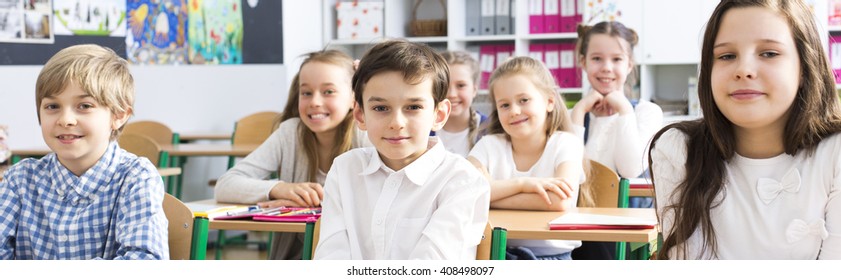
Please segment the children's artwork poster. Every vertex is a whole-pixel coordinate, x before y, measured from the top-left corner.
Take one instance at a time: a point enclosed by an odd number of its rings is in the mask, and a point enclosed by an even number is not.
[[[189,7],[188,39],[189,45],[189,61],[193,64],[241,64],[243,60],[243,22],[241,0],[189,0]]]
[[[126,35],[126,0],[62,0],[55,3],[53,7],[53,12],[55,16],[55,35],[105,36],[122,37]]]
[[[23,43],[53,43],[54,39],[52,21],[52,0],[0,0],[0,42]]]
[[[126,6],[127,22],[126,43],[127,59],[131,62],[137,64],[187,64],[187,0],[126,0]]]
[[[617,0],[587,0],[585,8],[585,14],[589,15],[589,17],[583,20],[586,25],[592,25],[604,21],[621,21],[622,13],[621,8],[617,7]]]

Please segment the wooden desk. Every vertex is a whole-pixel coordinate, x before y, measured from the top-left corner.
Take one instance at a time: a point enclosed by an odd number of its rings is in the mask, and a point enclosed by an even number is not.
[[[549,230],[548,222],[564,214],[566,212],[516,210],[500,210],[492,209],[489,215],[490,224],[495,228],[495,235],[508,236],[502,238],[521,239],[554,240],[572,240],[614,242],[637,242],[649,244],[649,252],[656,250],[658,229],[626,230]],[[644,218],[657,218],[654,209],[644,208],[577,208],[578,213],[626,216]],[[499,234],[504,229],[507,233]],[[503,245],[508,242],[502,242]]]
[[[162,150],[168,152],[171,157],[196,156],[229,156],[242,157],[247,156],[260,145],[233,145],[229,143],[209,144],[202,143],[202,144],[191,144],[186,144],[168,145],[162,146]]]
[[[182,142],[189,142],[201,140],[223,140],[230,141],[233,133],[220,133],[198,132],[189,132],[187,133],[179,133],[179,140]]]
[[[242,157],[247,156],[260,145],[234,145],[230,143],[211,143],[193,144],[162,145],[162,150],[168,153],[171,166],[183,168],[184,160],[181,158],[192,156],[215,156]],[[173,195],[177,198],[181,198],[183,180],[182,176],[178,176],[175,180],[175,189]]]
[[[632,197],[654,197],[654,189],[652,188],[630,188],[629,191],[629,196]]]
[[[12,149],[11,164],[15,164],[24,158],[29,157],[42,157],[52,152],[48,147],[44,146],[37,147],[33,147],[21,149]]]
[[[197,213],[221,207],[236,205],[238,204],[217,203],[214,199],[203,200],[185,203],[194,213],[193,245],[192,246],[191,259],[197,259],[204,260],[206,255],[208,229],[227,230],[261,231],[305,233],[303,253],[303,259],[306,260],[313,258],[311,257],[314,229],[314,223],[297,223],[275,222],[269,222],[246,220],[209,220],[205,217],[200,217]]]

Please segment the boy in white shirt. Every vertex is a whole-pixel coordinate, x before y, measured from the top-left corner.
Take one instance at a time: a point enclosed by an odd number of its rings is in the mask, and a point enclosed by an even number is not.
[[[404,41],[386,41],[373,46],[362,59],[352,81],[357,105],[354,110],[354,116],[361,130],[366,130],[374,147],[354,149],[336,158],[327,176],[319,241],[315,255],[317,259],[473,259],[487,221],[490,196],[489,184],[482,174],[461,156],[446,151],[436,138],[429,138],[429,131],[441,129],[448,117],[451,105],[446,98],[449,81],[449,69],[444,59],[428,46]]]

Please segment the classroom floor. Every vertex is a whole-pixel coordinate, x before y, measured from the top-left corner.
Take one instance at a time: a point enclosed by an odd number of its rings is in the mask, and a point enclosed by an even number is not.
[[[222,260],[266,260],[267,258],[268,250],[264,248],[261,250],[257,244],[239,244],[235,243],[233,244],[227,244],[222,251]],[[247,240],[251,243],[251,241],[260,241],[267,242],[269,234],[262,232],[247,232]],[[209,245],[206,254],[207,260],[214,260],[216,252],[214,245]],[[215,231],[211,233],[209,241],[215,241],[216,239]]]

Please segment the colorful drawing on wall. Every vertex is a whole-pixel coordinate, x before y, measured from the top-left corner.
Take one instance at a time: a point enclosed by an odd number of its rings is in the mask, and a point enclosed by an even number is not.
[[[54,39],[52,21],[52,0],[0,0],[0,41],[4,42],[23,43],[53,43]]]
[[[617,6],[616,0],[588,0],[585,9],[586,9],[585,14],[591,15],[583,22],[587,25],[593,25],[599,22],[606,21],[621,21],[622,12]]]
[[[127,0],[127,26],[126,39],[127,57],[133,64],[186,64],[187,52],[186,44],[187,20],[187,0]]]
[[[125,21],[126,19],[126,0],[66,0],[56,2],[53,7],[55,18],[55,35],[73,35],[106,36],[121,37],[126,35]]]
[[[193,64],[242,64],[243,18],[239,0],[189,0],[189,30],[188,34],[189,42],[189,61]]]

